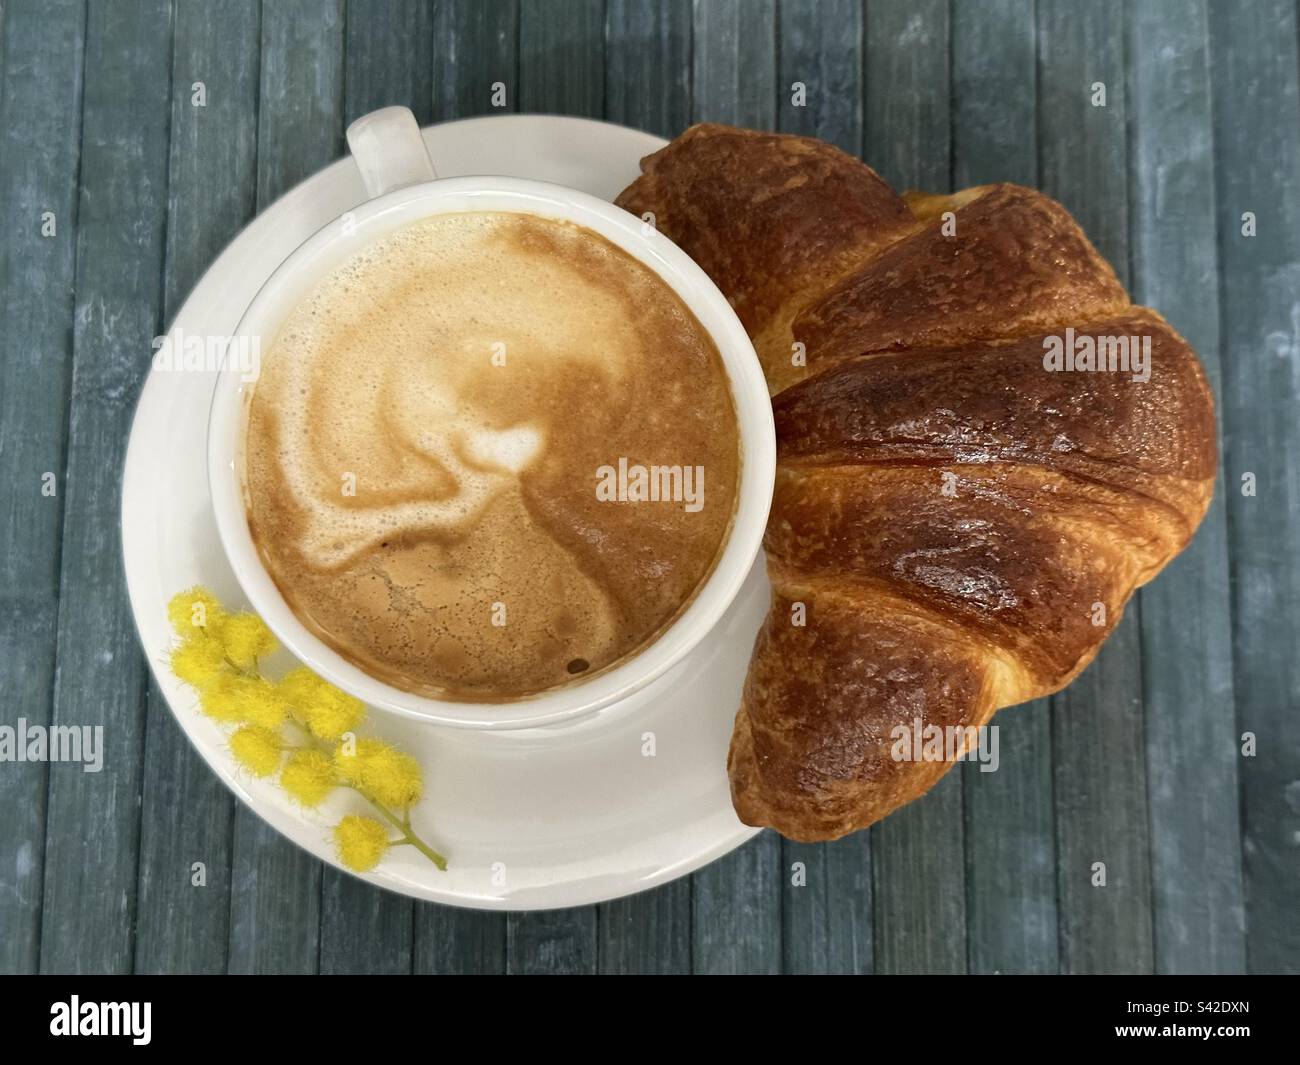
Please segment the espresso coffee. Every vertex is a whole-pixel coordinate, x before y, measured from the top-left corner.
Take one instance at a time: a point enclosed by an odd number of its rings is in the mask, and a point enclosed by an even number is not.
[[[322,281],[292,312],[265,353],[245,414],[241,473],[250,529],[266,568],[298,617],[331,647],[379,680],[418,694],[461,700],[509,700],[584,679],[644,649],[684,610],[720,558],[735,510],[741,459],[736,411],[722,359],[708,334],[667,284],[648,268],[598,235],[579,226],[513,213],[459,213],[426,219],[375,240]]]

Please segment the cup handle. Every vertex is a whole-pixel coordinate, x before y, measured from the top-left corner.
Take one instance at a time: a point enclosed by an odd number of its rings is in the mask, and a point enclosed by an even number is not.
[[[427,151],[417,122],[412,112],[406,107],[391,106],[368,113],[349,125],[346,136],[351,153],[359,169],[369,197],[373,198],[402,187],[436,179],[437,175]]]

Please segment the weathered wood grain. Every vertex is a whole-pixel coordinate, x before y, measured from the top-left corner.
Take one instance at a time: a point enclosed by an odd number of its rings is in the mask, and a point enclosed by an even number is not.
[[[691,0],[667,0],[650,6],[637,0],[609,0],[606,17],[605,58],[605,119],[673,138],[689,123],[691,94],[691,49],[693,16]]]
[[[46,972],[124,972],[132,966],[145,684],[145,669],[125,595],[119,532],[119,475],[134,401],[150,359],[149,339],[160,331],[172,16],[167,3],[143,3],[118,11],[93,5],[87,23],[72,382],[66,469],[62,490],[64,510],[53,722],[60,725],[103,726],[103,771],[88,774],[75,764],[51,765],[40,966]]]
[[[930,792],[872,829],[877,972],[960,972],[966,969],[964,848],[961,775],[951,772]],[[949,40],[948,6],[936,0],[916,4],[890,0],[868,4],[866,28],[866,81],[864,158],[897,188],[917,187],[944,192],[950,185]]]
[[[873,0],[868,4],[864,41],[866,53],[865,64],[864,152],[867,162],[898,189],[922,186],[929,191],[944,191],[950,183],[950,31],[948,6],[940,0]]]
[[[500,974],[506,972],[506,919],[504,914],[469,910],[420,902],[416,907],[413,971],[417,973],[444,974]]]
[[[693,875],[692,969],[697,973],[778,973],[781,965],[781,905],[783,876],[780,838],[769,830],[729,855]],[[694,7],[693,120],[722,122],[762,129],[774,129],[776,114],[775,4],[769,0],[723,0]]]
[[[343,152],[343,0],[294,0],[290,3],[264,5],[262,16],[262,54],[258,116],[257,188],[259,209],[265,208],[279,195]],[[232,972],[314,972],[318,968],[322,864],[283,838],[241,806],[237,811],[234,829],[229,964]]]
[[[1297,70],[1295,5],[1280,0],[1247,5],[1212,3],[1209,17],[1222,347],[1225,495],[1232,584],[1234,679],[1238,713],[1237,734],[1252,733],[1258,753],[1239,760],[1249,969],[1260,972],[1300,972],[1300,681],[1300,343],[1300,145],[1295,134],[1300,109]],[[1255,217],[1256,236],[1243,235],[1245,212]],[[1243,476],[1254,475],[1255,495],[1243,495]]]
[[[519,61],[520,111],[549,113],[599,118],[603,117],[605,84],[603,50],[604,0],[520,0]]]
[[[433,46],[434,24],[433,0],[388,0],[379,9],[372,3],[349,0],[346,25],[345,60],[345,117],[349,122],[369,111],[392,105],[406,106],[412,110],[421,125],[429,124],[433,115]]]
[[[235,800],[192,747],[155,684],[149,685],[138,882],[139,894],[134,971],[138,973],[179,974],[220,974],[227,969],[231,899],[232,835]],[[202,884],[195,884],[195,863],[202,863]]]
[[[1231,609],[1223,474],[1214,501],[1189,550],[1140,593],[1156,968],[1170,973],[1239,973],[1245,969],[1244,911],[1238,802],[1238,748],[1233,689]],[[1221,394],[1214,171],[1206,9],[1202,2],[1178,7],[1142,0],[1129,9],[1128,65],[1132,136],[1133,270],[1134,298],[1157,307],[1198,351],[1216,396]]]
[[[990,0],[978,6],[962,4],[954,5],[952,28],[952,102],[953,184],[956,189],[997,181],[1008,181],[1035,187],[1038,179],[1036,123],[1037,90],[1035,0]]]
[[[164,322],[169,324],[203,271],[255,212],[256,127],[248,118],[256,113],[260,45],[258,4],[253,0],[178,0],[173,48],[166,257],[163,298]],[[231,837],[235,802],[184,736],[154,683],[150,683],[146,726],[135,961],[136,972],[179,973],[225,971],[229,933]],[[194,885],[191,869],[197,861],[205,867],[204,886]],[[195,106],[195,84],[202,82],[203,106]]]
[[[852,0],[783,0],[778,10],[778,55],[777,112],[781,131],[819,137],[856,156],[862,153],[864,41],[863,5]]]
[[[761,129],[772,129],[775,121],[776,85],[775,0],[714,0],[710,3],[696,3],[694,12],[693,81],[693,121],[714,121]]]
[[[414,934],[414,902],[407,897],[383,891],[364,881],[328,866],[323,872],[321,898],[319,968],[320,974],[407,974],[412,971]]]
[[[288,0],[263,6],[261,66],[258,124],[258,205],[261,210],[294,185],[345,152],[343,112],[344,76],[343,34],[345,18],[342,0]]]
[[[511,974],[545,975],[558,974],[594,974],[597,970],[597,907],[588,906],[579,908],[510,914],[507,924],[507,972]]]
[[[760,836],[692,875],[693,913],[691,966],[694,973],[717,974],[776,974],[782,970],[781,933],[783,886],[789,871],[782,866],[781,838],[767,829]]]
[[[599,972],[603,974],[682,974],[691,972],[692,913],[690,879],[683,878],[651,890],[603,904],[599,908],[598,933]]]
[[[860,832],[833,843],[803,844],[782,840],[780,876],[783,882],[781,939],[782,943],[781,972],[789,974],[860,974],[874,971],[874,943],[871,833]]]
[[[1050,973],[1058,970],[1054,821],[1052,791],[1050,700],[1043,699],[999,714],[993,722],[999,737],[999,768],[987,774],[976,764],[963,765],[967,891],[968,967],[974,973]],[[983,5],[954,4],[952,30],[953,184],[956,189],[1000,180],[1037,186],[1035,13],[1033,0],[997,0]]]
[[[4,319],[4,354],[0,361],[0,478],[7,504],[0,511],[0,675],[5,693],[0,723],[15,727],[21,717],[34,726],[50,723],[55,660],[67,418],[72,362],[72,336],[85,9],[82,3],[6,5],[0,25],[0,214],[6,233],[0,244],[0,302]],[[0,773],[0,808],[9,812],[0,822],[0,972],[31,972],[37,967],[43,886],[48,768],[40,762],[5,765]],[[42,233],[45,212],[53,212],[55,229],[50,236]],[[44,490],[52,474],[54,495]]]
[[[433,92],[432,111],[436,120],[447,121],[487,113],[518,110],[518,80],[519,0],[440,0],[434,14]],[[504,99],[500,107],[493,103],[493,86],[499,84],[504,90]]]
[[[833,844],[803,845],[782,841],[781,874],[783,881],[782,928],[782,971],[789,973],[843,973],[870,972],[873,964],[873,926],[870,833],[862,832]],[[778,11],[777,129],[818,137],[858,156],[862,150],[863,13],[861,5],[845,0],[823,3],[812,0],[784,0]]]

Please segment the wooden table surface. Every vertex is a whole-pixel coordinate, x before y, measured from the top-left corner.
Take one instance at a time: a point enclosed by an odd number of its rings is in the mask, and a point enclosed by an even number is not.
[[[1216,972],[1300,970],[1300,136],[1295,1],[939,0],[440,0],[264,0],[0,0],[0,485],[0,722],[104,724],[107,750],[102,773],[67,765],[0,762],[0,969],[9,971],[542,972]],[[1191,548],[1137,598],[1096,662],[1062,695],[1002,714],[1000,771],[955,770],[929,795],[871,830],[832,845],[793,845],[768,832],[710,868],[644,895],[576,910],[506,916],[450,909],[383,893],[314,861],[239,805],[193,753],[149,679],[125,597],[118,536],[119,482],[131,415],[157,336],[218,250],[279,194],[343,153],[346,122],[382,104],[407,104],[424,124],[491,111],[491,83],[505,83],[507,109],[593,116],[671,136],[700,119],[819,135],[864,158],[896,185],[942,190],[1002,179],[1036,185],[1065,202],[1140,301],[1156,305],[1197,348],[1213,382],[1222,423],[1222,473],[1217,497]],[[189,884],[195,858],[208,864],[207,887]],[[1092,886],[1093,863],[1105,862],[1107,886]],[[805,863],[807,886],[792,885],[793,863]]]

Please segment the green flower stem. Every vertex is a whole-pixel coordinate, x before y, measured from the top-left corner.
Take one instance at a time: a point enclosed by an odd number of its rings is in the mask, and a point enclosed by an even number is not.
[[[366,798],[371,804],[385,819],[402,833],[403,837],[396,845],[410,845],[414,847],[433,863],[440,870],[445,871],[447,867],[446,859],[421,839],[412,829],[383,806],[372,799]]]

